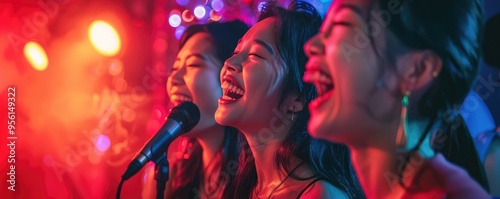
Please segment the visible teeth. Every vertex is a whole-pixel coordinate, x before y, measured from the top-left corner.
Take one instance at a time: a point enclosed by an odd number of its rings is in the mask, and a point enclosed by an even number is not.
[[[320,73],[320,75],[319,80],[323,83],[327,84],[331,84],[333,83],[330,78],[329,78],[324,74]]]
[[[226,95],[223,95],[222,98],[226,100],[237,100],[234,98],[232,98]]]
[[[235,85],[228,81],[224,81],[221,86],[222,89],[226,91],[224,92],[228,91],[242,95],[244,94],[244,90]]]
[[[192,102],[192,99],[185,96],[179,95],[175,95],[171,98],[173,98],[179,101],[186,102],[184,101]]]

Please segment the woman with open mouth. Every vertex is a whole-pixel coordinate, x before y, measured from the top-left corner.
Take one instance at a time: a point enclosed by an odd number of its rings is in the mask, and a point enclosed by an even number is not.
[[[309,106],[312,116],[307,128],[312,136],[347,145],[350,149],[353,165],[365,194],[370,198],[488,198],[487,186],[475,148],[465,125],[458,111],[476,76],[481,55],[480,45],[482,38],[482,0],[445,1],[425,0],[414,1],[370,0],[336,0],[331,6],[319,33],[307,42],[304,48],[309,58],[303,80],[316,86],[319,95]]]
[[[239,136],[236,129],[219,125],[215,121],[214,116],[218,100],[222,94],[222,90],[220,86],[219,75],[224,62],[230,56],[238,41],[248,29],[247,25],[240,21],[222,23],[214,22],[202,25],[193,25],[187,28],[180,40],[180,48],[173,66],[172,71],[167,81],[167,91],[170,101],[176,106],[187,101],[193,102],[200,110],[200,122],[189,132],[185,134],[178,149],[174,148],[173,156],[169,158],[170,173],[167,184],[165,198],[220,198],[223,190],[231,175],[228,175],[227,164],[235,164],[240,147]],[[152,179],[153,173],[150,173],[150,186],[146,187],[145,198],[154,198],[155,190],[154,180]]]
[[[293,2],[287,10],[268,2],[261,12],[258,23],[251,27],[239,42],[232,57],[225,61],[220,78],[223,91],[215,116],[216,120],[219,124],[236,127],[243,133],[248,143],[240,154],[240,160],[236,175],[225,191],[222,198],[363,198],[358,183],[353,173],[346,147],[311,138],[306,131],[309,114],[306,106],[315,95],[314,86],[301,81],[307,59],[302,49],[303,44],[318,31],[322,20],[313,6],[305,2]]]

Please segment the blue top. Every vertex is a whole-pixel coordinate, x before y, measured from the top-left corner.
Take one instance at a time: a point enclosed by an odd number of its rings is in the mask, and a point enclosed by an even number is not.
[[[470,91],[463,104],[460,111],[462,116],[463,117],[474,140],[476,149],[480,157],[482,162],[484,162],[488,148],[492,141],[496,136],[500,136],[500,132],[496,132],[496,127],[493,118],[490,113],[488,108],[481,98],[474,91]]]

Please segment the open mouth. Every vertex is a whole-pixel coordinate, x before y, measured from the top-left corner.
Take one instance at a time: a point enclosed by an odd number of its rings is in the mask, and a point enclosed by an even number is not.
[[[187,102],[192,102],[192,98],[182,94],[173,94],[172,96],[171,94],[170,100],[174,105],[175,106],[176,106],[184,102],[189,101]]]
[[[319,70],[308,70],[304,75],[304,76],[303,80],[308,83],[314,84],[317,89],[318,93],[318,97],[320,97],[325,94],[328,93],[333,90],[334,86],[332,79],[330,75],[318,69]]]
[[[245,92],[243,88],[241,88],[237,82],[230,78],[224,77],[221,87],[223,91],[223,95],[221,98],[221,99],[226,100],[237,100],[241,98],[244,94]]]

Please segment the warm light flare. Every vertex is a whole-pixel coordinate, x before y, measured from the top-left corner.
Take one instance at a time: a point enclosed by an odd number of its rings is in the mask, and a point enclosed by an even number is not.
[[[91,42],[96,50],[100,53],[105,56],[112,56],[116,55],[120,51],[121,45],[120,37],[114,28],[109,24],[105,22],[100,20],[95,20],[89,27],[89,37]]]
[[[48,64],[48,59],[44,49],[43,50],[42,46],[35,42],[31,41],[27,43],[26,43],[24,47],[24,54],[27,59],[29,62],[33,67],[35,69],[39,71],[43,71],[47,68]]]

